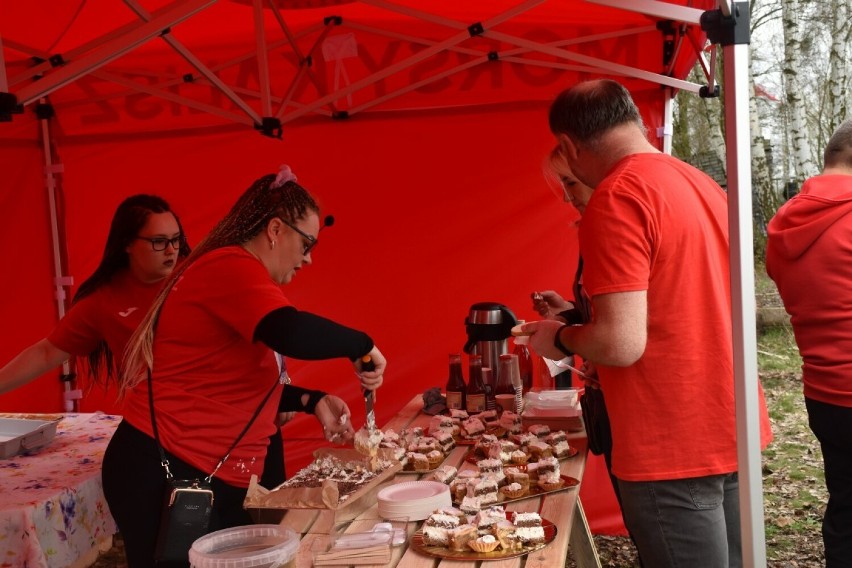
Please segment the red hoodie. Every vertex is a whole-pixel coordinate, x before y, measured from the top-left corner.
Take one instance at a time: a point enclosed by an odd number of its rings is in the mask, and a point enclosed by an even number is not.
[[[791,321],[803,363],[804,395],[809,398],[833,405],[852,407],[852,175],[820,175],[806,181],[800,193],[780,208],[768,226],[768,244],[766,256],[766,270],[775,282]]]

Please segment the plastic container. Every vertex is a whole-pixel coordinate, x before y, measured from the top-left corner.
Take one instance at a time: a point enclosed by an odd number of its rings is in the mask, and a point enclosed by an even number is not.
[[[194,568],[282,568],[295,557],[299,546],[299,536],[292,530],[276,525],[265,524],[235,527],[214,532],[200,538],[194,542],[189,552],[190,565]]]
[[[526,430],[533,424],[543,424],[555,429],[569,431],[582,431],[584,427],[582,419],[582,413],[578,398],[579,390],[574,388],[561,390],[533,391],[526,393],[524,410],[521,416],[523,425]]]
[[[0,459],[10,458],[16,455],[39,449],[47,445],[54,439],[57,428],[58,420],[47,421],[26,419],[0,418]]]

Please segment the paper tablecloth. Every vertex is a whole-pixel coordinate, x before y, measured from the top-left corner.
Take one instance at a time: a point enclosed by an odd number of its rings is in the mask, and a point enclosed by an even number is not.
[[[104,451],[122,417],[99,414],[65,414],[58,425],[55,439],[47,446],[27,455],[21,455],[0,461],[0,568],[23,567],[32,568],[65,567],[77,565],[82,558],[93,558],[93,552],[117,531],[102,492],[101,465]],[[6,413],[4,417],[17,417]]]

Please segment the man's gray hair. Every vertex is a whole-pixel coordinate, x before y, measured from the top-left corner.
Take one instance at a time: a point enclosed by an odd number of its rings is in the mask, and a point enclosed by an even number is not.
[[[628,123],[634,123],[644,132],[645,128],[639,111],[628,90],[618,82],[608,79],[581,82],[559,94],[551,106],[549,116],[550,129],[555,135],[566,134],[576,141],[582,143],[592,143],[601,135],[613,127]]]

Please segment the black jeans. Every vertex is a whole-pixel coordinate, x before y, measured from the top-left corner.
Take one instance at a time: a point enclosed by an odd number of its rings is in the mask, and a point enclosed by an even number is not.
[[[162,501],[165,488],[165,474],[154,439],[130,425],[127,421],[122,421],[110,442],[104,456],[102,473],[104,493],[112,515],[123,538],[129,568],[149,568],[154,566],[154,554],[162,509]],[[233,486],[214,478],[212,482],[214,501],[210,532],[226,528],[252,524],[250,517],[242,507],[247,489]],[[166,452],[170,468],[176,479],[205,478],[210,472],[202,472]],[[189,566],[188,557],[185,566]]]
[[[824,461],[825,479],[829,497],[824,517],[822,530],[827,568],[852,567],[852,408],[833,405],[806,398],[805,400],[809,418],[809,426],[820,443]]]

